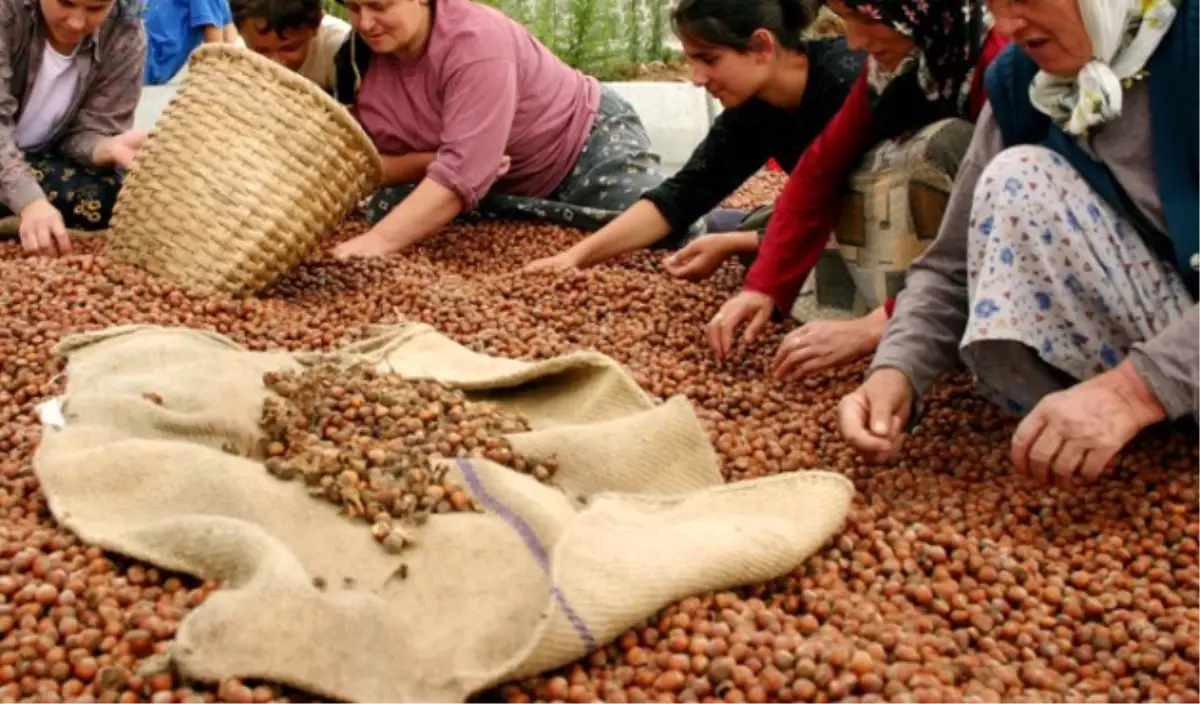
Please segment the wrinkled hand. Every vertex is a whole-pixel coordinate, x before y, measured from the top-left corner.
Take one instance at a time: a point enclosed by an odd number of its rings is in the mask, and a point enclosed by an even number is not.
[[[389,255],[398,251],[395,245],[383,233],[373,229],[364,234],[341,243],[332,250],[333,257],[340,260],[345,260],[358,257],[376,257]]]
[[[105,139],[98,143],[93,153],[93,160],[97,166],[118,168],[127,170],[132,167],[137,153],[146,141],[150,132],[146,130],[130,130]]]
[[[1128,361],[1113,370],[1065,390],[1045,396],[1019,425],[1012,440],[1012,461],[1016,472],[1034,477],[1041,481],[1053,480],[1062,485],[1069,484],[1073,477],[1080,476],[1087,480],[1094,480],[1102,474],[1112,460],[1140,431],[1164,418],[1165,411],[1137,376]]]
[[[41,198],[24,207],[19,216],[19,235],[24,251],[34,254],[53,257],[68,254],[71,250],[71,244],[63,218],[59,210],[45,198]]]
[[[734,254],[726,232],[701,236],[692,241],[680,250],[666,257],[663,261],[663,268],[668,274],[677,278],[692,280],[700,280],[711,276],[724,261]]]
[[[814,321],[792,331],[782,341],[772,362],[772,374],[779,379],[793,381],[805,375],[849,363],[869,354],[877,348],[887,322],[886,314],[873,313],[865,317],[849,321]]]
[[[571,249],[558,254],[533,261],[523,267],[523,271],[530,272],[539,271],[556,272],[560,272],[574,269],[579,267],[579,263],[576,257],[572,254]]]
[[[903,443],[903,432],[912,412],[913,390],[907,378],[900,372],[894,369],[880,369],[872,374],[858,389],[843,398],[839,404],[839,424],[842,435],[849,444],[872,463],[881,464],[893,459],[898,455]]]
[[[707,325],[706,332],[709,343],[719,361],[724,361],[733,350],[737,330],[745,324],[746,328],[742,335],[742,344],[749,344],[755,340],[770,319],[774,306],[773,301],[765,294],[744,290],[724,304]]]

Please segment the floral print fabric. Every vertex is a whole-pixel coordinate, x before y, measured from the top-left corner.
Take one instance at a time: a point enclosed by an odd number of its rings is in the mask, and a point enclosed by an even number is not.
[[[1078,0],[1085,27],[1092,43],[1094,59],[1085,66],[1075,78],[1063,78],[1040,72],[1035,78],[1030,90],[1033,105],[1048,116],[1065,131],[1075,136],[1085,136],[1090,128],[1113,120],[1121,114],[1123,89],[1128,82],[1143,77],[1145,66],[1168,31],[1177,13],[1177,0]]]
[[[47,199],[59,210],[67,228],[86,231],[107,229],[123,180],[122,172],[112,170],[94,170],[83,166],[61,155],[51,152],[26,154],[24,160]],[[8,208],[0,204],[0,215],[11,214]]]
[[[1149,339],[1186,313],[1193,303],[1175,267],[1152,252],[1134,228],[1122,219],[1063,158],[1046,148],[1025,146],[1002,151],[983,172],[974,196],[967,256],[969,318],[961,350],[965,363],[975,374],[982,389],[1001,405],[1018,414],[1027,413],[1042,394],[1055,389],[1045,379],[1084,380],[1098,375],[1121,363],[1134,343]],[[1031,350],[1047,369],[1031,364]]]

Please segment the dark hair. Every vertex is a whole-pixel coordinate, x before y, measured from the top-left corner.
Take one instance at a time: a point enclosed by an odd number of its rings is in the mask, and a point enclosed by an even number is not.
[[[292,31],[319,26],[322,16],[321,0],[231,0],[230,5],[235,26],[239,26],[248,21],[257,21],[266,25],[261,31],[277,33],[281,36]]]
[[[783,48],[795,51],[803,50],[802,33],[815,21],[820,5],[820,0],[680,0],[670,17],[676,35],[687,36],[707,45],[727,47],[743,53],[751,48],[751,37],[756,30],[763,29],[772,33]]]

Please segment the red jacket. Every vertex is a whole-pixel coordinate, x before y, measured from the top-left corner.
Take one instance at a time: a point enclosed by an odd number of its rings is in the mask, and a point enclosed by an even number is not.
[[[777,201],[758,254],[747,275],[744,289],[769,295],[780,310],[788,312],[797,297],[806,277],[816,265],[836,224],[845,183],[856,164],[873,145],[868,144],[871,116],[866,67],[839,111],[826,126],[819,137],[808,147],[794,169]],[[976,119],[986,101],[983,79],[985,70],[1010,40],[992,29],[986,39],[972,84],[970,99],[971,121]],[[889,299],[885,304],[889,318],[895,301]]]

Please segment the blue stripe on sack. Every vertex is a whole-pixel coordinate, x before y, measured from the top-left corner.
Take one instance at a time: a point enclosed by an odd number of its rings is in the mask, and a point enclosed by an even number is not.
[[[519,535],[547,578],[551,578],[549,557],[544,545],[527,522],[492,495],[483,484],[472,462],[464,458],[456,458],[457,465],[463,474],[469,488],[487,510],[499,516]],[[568,602],[563,592],[552,583],[550,589],[550,595],[560,608],[589,653],[597,648],[597,642],[584,621]]]

